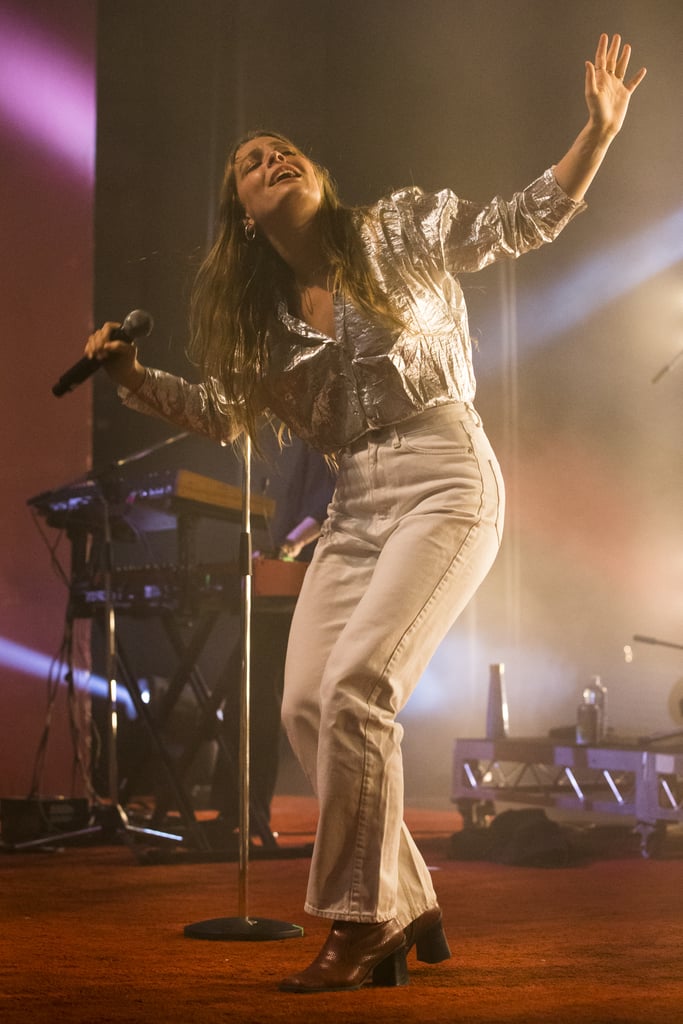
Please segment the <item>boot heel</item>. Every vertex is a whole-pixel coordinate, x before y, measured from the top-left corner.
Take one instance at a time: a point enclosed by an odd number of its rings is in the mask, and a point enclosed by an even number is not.
[[[372,972],[372,984],[376,986],[389,987],[397,987],[406,985],[410,982],[406,960],[406,951],[404,945],[377,965]]]
[[[422,962],[433,964],[441,962],[451,957],[451,952],[441,923],[439,923],[419,936],[416,940],[415,946],[417,959]]]

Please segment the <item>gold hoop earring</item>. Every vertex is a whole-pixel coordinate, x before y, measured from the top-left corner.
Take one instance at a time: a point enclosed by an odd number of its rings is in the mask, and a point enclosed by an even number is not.
[[[256,238],[255,224],[252,222],[244,222],[244,233],[245,237],[248,242],[252,242]]]

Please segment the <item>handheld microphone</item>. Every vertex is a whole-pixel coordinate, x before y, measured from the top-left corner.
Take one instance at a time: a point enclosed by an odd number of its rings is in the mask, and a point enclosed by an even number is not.
[[[64,373],[53,387],[52,392],[56,397],[60,397],[66,393],[71,391],[78,385],[86,380],[102,366],[104,361],[84,356]],[[125,318],[121,326],[111,331],[110,340],[120,340],[131,344],[135,339],[148,336],[152,331],[154,324],[153,319],[149,313],[143,310],[133,310]]]

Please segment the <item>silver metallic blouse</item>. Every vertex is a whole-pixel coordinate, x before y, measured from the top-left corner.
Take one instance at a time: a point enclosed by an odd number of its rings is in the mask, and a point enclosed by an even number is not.
[[[473,401],[475,389],[467,311],[457,275],[481,269],[498,258],[520,255],[553,240],[585,203],[571,200],[560,188],[551,169],[508,201],[496,197],[482,205],[463,200],[447,189],[431,195],[413,187],[392,194],[361,215],[359,229],[372,267],[405,327],[400,331],[374,325],[342,295],[334,295],[335,339],[325,336],[288,312],[283,302],[278,309],[278,326],[269,337],[270,368],[263,382],[264,405],[298,436],[323,452],[333,453],[373,429],[397,423],[431,407],[457,401]],[[220,441],[231,439],[233,417],[217,381],[195,384],[151,368],[136,394],[120,389],[126,406],[156,415]]]

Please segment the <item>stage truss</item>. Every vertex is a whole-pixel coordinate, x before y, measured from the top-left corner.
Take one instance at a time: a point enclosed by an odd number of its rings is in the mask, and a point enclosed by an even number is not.
[[[463,739],[455,741],[451,797],[461,813],[466,827],[482,824],[491,811],[494,801],[549,807],[568,812],[584,812],[589,815],[614,814],[634,819],[634,828],[640,836],[642,854],[649,857],[669,824],[683,822],[683,734],[664,750],[652,741],[647,744],[624,742],[588,746],[554,742],[550,739]]]

